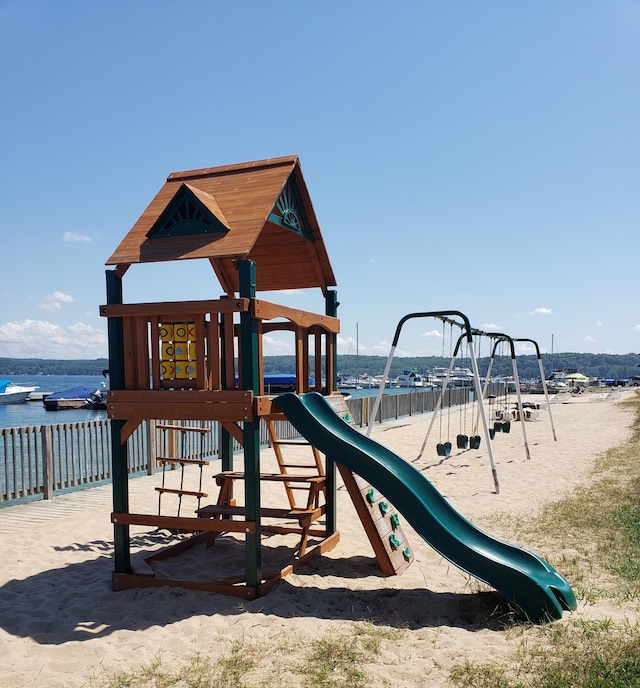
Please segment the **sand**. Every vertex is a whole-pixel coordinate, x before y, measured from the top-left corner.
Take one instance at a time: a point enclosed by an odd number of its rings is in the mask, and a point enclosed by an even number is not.
[[[339,544],[334,550],[283,580],[267,596],[253,601],[174,588],[140,589],[118,592],[111,591],[112,553],[111,488],[107,485],[38,502],[0,509],[0,533],[4,547],[0,570],[0,687],[69,688],[99,684],[96,678],[135,669],[159,657],[170,665],[197,652],[215,658],[228,654],[234,640],[263,648],[256,685],[299,686],[304,679],[292,669],[308,647],[320,638],[352,633],[357,624],[367,621],[398,631],[384,638],[379,654],[363,667],[370,685],[445,686],[449,667],[466,659],[483,660],[507,655],[514,649],[509,634],[488,628],[481,620],[498,596],[464,574],[441,557],[405,525],[416,560],[402,576],[383,577],[346,491],[338,491]],[[617,402],[594,402],[590,394],[551,406],[558,439],[554,442],[548,413],[525,425],[532,459],[526,459],[521,428],[514,422],[510,434],[499,433],[494,444],[500,492],[496,495],[485,446],[439,458],[434,444],[442,438],[438,421],[423,457],[416,461],[428,424],[428,415],[377,426],[372,437],[419,467],[461,513],[484,527],[496,513],[535,514],[545,504],[587,482],[598,455],[626,440],[632,418]],[[226,540],[213,548],[195,547],[178,564],[195,574],[210,566],[231,566],[237,558],[238,545]],[[158,475],[130,480],[132,511],[156,512]],[[566,617],[634,614],[604,602],[584,605]],[[166,535],[136,528],[133,551],[165,546]],[[267,484],[263,496],[265,504],[285,505],[282,485]],[[266,542],[273,558],[294,536],[274,536]],[[460,430],[459,416],[443,416],[443,432],[454,437]],[[220,466],[216,461],[205,469],[205,487],[214,502],[216,488],[211,476]],[[263,450],[262,461],[267,471],[273,462],[272,450]],[[177,560],[168,560],[168,572]],[[625,390],[622,399],[634,393]]]

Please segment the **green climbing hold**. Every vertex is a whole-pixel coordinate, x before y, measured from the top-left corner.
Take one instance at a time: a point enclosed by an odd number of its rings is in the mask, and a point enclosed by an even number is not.
[[[385,501],[381,501],[379,504],[379,508],[382,514],[385,515],[389,510],[389,504]]]
[[[391,515],[390,520],[391,524],[393,528],[396,528],[400,526],[400,518],[399,514],[395,513]]]
[[[342,418],[346,423],[351,424],[352,419],[349,413],[345,413]]]
[[[375,493],[374,488],[370,488],[367,492],[366,496],[367,500],[372,505],[375,501]]]
[[[410,549],[411,548],[407,547],[403,550],[402,554],[407,560],[411,558],[412,554]]]
[[[397,538],[395,534],[391,534],[389,537],[389,541],[391,545],[394,549],[397,549],[400,545],[401,544],[399,539]]]

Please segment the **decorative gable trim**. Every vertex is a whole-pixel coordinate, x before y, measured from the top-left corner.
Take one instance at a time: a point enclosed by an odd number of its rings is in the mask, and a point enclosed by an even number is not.
[[[230,228],[214,197],[207,193],[183,183],[146,235],[149,238],[161,238],[190,235],[196,235],[216,233],[226,233]]]
[[[273,223],[289,230],[309,240],[313,241],[312,232],[297,189],[291,175],[286,183],[269,216],[268,220]]]

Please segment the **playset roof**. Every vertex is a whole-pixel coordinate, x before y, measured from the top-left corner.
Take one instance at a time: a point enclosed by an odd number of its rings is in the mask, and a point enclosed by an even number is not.
[[[225,291],[231,295],[238,291],[238,276],[235,263],[239,259],[250,259],[256,262],[256,289],[260,291],[320,287],[324,292],[336,282],[297,156],[289,156],[226,166],[172,173],[154,198],[105,264],[127,267],[131,264],[204,258],[210,261]]]

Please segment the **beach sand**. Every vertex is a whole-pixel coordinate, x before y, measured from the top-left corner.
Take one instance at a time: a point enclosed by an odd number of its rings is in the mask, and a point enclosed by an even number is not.
[[[111,486],[105,485],[43,501],[0,509],[0,534],[3,544],[0,579],[0,687],[73,688],[90,685],[93,678],[136,669],[157,658],[170,665],[199,653],[214,659],[228,654],[235,641],[262,648],[254,685],[302,686],[302,675],[291,668],[302,663],[304,653],[318,638],[353,634],[356,625],[368,621],[393,630],[382,641],[378,655],[362,667],[371,686],[445,686],[450,667],[467,659],[486,660],[510,654],[515,649],[508,633],[490,629],[484,620],[500,597],[444,560],[406,525],[415,560],[402,576],[383,577],[346,490],[338,491],[338,523],[341,536],[337,547],[279,583],[268,595],[253,601],[176,588],[151,588],[114,592],[111,588],[112,557]],[[589,481],[594,462],[600,454],[626,440],[633,417],[616,403],[594,403],[587,394],[551,407],[558,439],[554,442],[548,413],[525,425],[532,459],[526,458],[521,427],[513,422],[510,434],[498,433],[494,445],[500,492],[496,495],[486,447],[439,457],[434,446],[448,429],[454,443],[462,421],[456,412],[437,421],[423,457],[416,461],[429,422],[426,415],[374,427],[372,437],[419,467],[457,510],[487,531],[495,514],[535,515],[543,505]],[[170,573],[176,565],[196,576],[242,564],[242,549],[232,538],[221,538],[214,548],[195,547],[183,557],[161,563],[160,572]],[[131,511],[156,513],[158,475],[130,480]],[[564,617],[633,615],[633,611],[604,601],[580,607]],[[133,527],[133,551],[164,547],[167,535]],[[275,536],[265,541],[265,561],[275,560],[282,548],[296,542],[295,536]],[[285,505],[282,485],[265,484],[263,498],[265,505]],[[210,476],[219,469],[218,461],[205,468],[205,488],[214,502],[217,488]],[[510,538],[502,518],[498,536],[533,550],[544,557],[551,554]],[[261,463],[268,471],[274,462],[272,450],[263,450]]]

